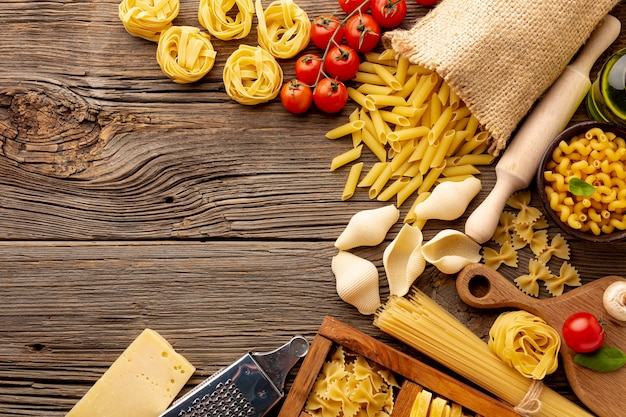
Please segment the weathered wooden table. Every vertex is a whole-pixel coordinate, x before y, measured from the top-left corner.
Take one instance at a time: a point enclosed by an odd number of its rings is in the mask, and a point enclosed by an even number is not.
[[[118,1],[1,1],[0,20],[2,29],[0,76],[0,409],[1,416],[63,416],[142,329],[149,327],[160,332],[199,369],[189,383],[194,385],[251,349],[269,351],[297,333],[312,338],[327,313],[398,348],[407,349],[372,326],[372,316],[363,316],[338,298],[329,262],[336,251],[332,244],[354,213],[384,204],[369,199],[366,192],[359,192],[349,202],[340,201],[347,170],[329,171],[330,160],[350,145],[324,138],[325,131],[344,122],[352,105],[338,115],[326,115],[314,110],[301,117],[285,112],[278,101],[252,107],[236,104],[225,94],[221,74],[227,57],[242,42],[213,40],[218,53],[215,68],[201,82],[178,86],[162,74],[155,59],[156,44],[128,35],[117,16]],[[453,276],[440,274],[430,265],[417,284],[483,337],[497,312],[470,310],[456,295]],[[571,260],[586,282],[608,274],[626,274],[625,244],[594,246],[571,240]],[[298,4],[312,16],[339,10],[334,1],[301,0]],[[182,1],[177,24],[197,26],[197,1]],[[384,296],[383,245],[355,251],[379,266]],[[462,229],[465,217],[453,223],[429,222],[424,232],[426,240],[444,227]],[[470,209],[486,196],[495,180],[492,166],[481,173],[484,189]],[[572,397],[562,372],[547,379],[550,386]],[[410,2],[406,27],[429,10]],[[626,45],[623,34],[600,61]],[[286,78],[293,76],[293,61],[282,61]],[[626,6],[620,4],[613,13],[626,22]],[[502,272],[510,279],[521,273],[506,268]],[[255,30],[244,42],[256,44]],[[388,235],[389,240],[401,228],[399,222]],[[587,118],[582,108],[575,119]]]

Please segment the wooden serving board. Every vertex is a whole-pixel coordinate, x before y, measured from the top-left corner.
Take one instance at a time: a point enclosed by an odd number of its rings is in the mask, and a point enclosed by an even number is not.
[[[525,310],[542,318],[562,335],[561,331],[564,321],[572,314],[579,311],[587,311],[603,319],[606,336],[604,346],[618,348],[626,352],[626,327],[611,319],[603,307],[602,299],[604,291],[610,284],[624,278],[617,276],[606,276],[556,297],[548,299],[537,299],[523,293],[513,284],[496,271],[482,264],[466,266],[459,274],[457,280],[457,289],[462,300],[471,306],[478,308],[516,308]],[[585,405],[600,417],[625,417],[626,384],[626,366],[614,372],[602,373],[596,372],[576,364],[573,359],[576,353],[564,343],[562,343],[561,356],[567,378],[574,392]]]
[[[492,397],[481,391],[456,379],[349,326],[330,316],[326,316],[319,329],[286,397],[277,417],[311,417],[308,413],[302,411],[311,390],[332,347],[341,346],[385,367],[405,379],[395,401],[392,417],[408,417],[416,394],[423,388],[460,405],[467,409],[486,417],[520,417],[510,405]]]

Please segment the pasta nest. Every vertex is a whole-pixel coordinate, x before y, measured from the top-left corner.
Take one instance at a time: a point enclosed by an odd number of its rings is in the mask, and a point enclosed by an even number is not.
[[[285,59],[291,58],[300,52],[309,44],[310,38],[311,23],[306,12],[297,5],[291,0],[277,0],[272,2],[264,12],[260,0],[256,0],[255,7],[258,20],[258,26],[257,28],[259,45],[271,53],[274,57]]]
[[[226,61],[223,73],[223,79],[227,94],[233,99],[241,104],[248,105],[253,105],[269,101],[278,95],[283,81],[283,73],[282,69],[274,57],[267,51],[261,48],[242,44],[231,55]]]
[[[199,80],[211,70],[215,62],[216,53],[210,40],[209,34],[201,32],[199,28],[188,26],[173,26],[163,32],[158,42],[157,55],[157,60],[164,74],[179,84],[191,83]]]
[[[155,42],[158,42],[161,33],[172,26],[172,21],[178,16],[180,5],[179,0],[124,0],[119,4],[118,13],[121,20],[125,28],[131,35]]]
[[[240,39],[244,38],[250,33],[254,14],[254,6],[252,0],[201,0],[199,8],[198,17],[200,24],[210,32],[214,36],[219,39],[224,40]],[[237,9],[237,13],[234,19],[229,13],[236,5]]]
[[[555,372],[558,366],[558,356],[561,344],[559,333],[540,318],[525,311],[521,310],[503,313],[496,319],[490,331],[488,345],[491,350],[506,363],[528,378],[539,380],[543,379],[546,375]]]

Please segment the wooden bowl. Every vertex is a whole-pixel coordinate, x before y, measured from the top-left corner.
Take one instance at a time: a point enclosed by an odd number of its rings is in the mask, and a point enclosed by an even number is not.
[[[545,187],[547,182],[544,177],[545,166],[552,160],[552,154],[562,140],[569,141],[575,136],[583,134],[592,128],[597,127],[606,132],[613,132],[618,136],[626,140],[626,129],[614,124],[596,121],[585,121],[571,126],[566,129],[557,136],[549,145],[545,151],[540,162],[536,177],[536,181],[539,195],[544,210],[551,220],[555,223],[567,234],[577,239],[594,243],[607,243],[619,241],[626,239],[626,230],[621,230],[615,229],[610,233],[601,233],[597,235],[590,231],[584,231],[574,228],[563,222],[555,211],[550,206],[549,200],[545,192]]]

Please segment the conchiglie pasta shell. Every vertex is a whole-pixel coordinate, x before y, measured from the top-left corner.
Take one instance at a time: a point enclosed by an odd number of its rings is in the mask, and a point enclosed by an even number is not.
[[[377,268],[372,262],[345,251],[340,251],[337,255],[332,258],[332,270],[335,276],[337,293],[341,299],[357,308],[360,313],[365,315],[374,314],[381,303],[379,287],[379,277]]]
[[[426,220],[430,219],[449,220],[454,220],[463,215],[472,199],[475,197],[482,188],[482,183],[477,177],[469,177],[462,181],[448,181],[438,184],[427,199],[414,207],[414,213],[418,219]]]
[[[334,245],[337,249],[345,251],[360,246],[375,246],[382,242],[390,229],[399,220],[399,210],[392,204],[380,208],[360,211],[353,215],[348,224],[344,230],[337,239]]]
[[[418,227],[408,224],[404,224],[397,236],[385,250],[383,257],[383,262],[389,286],[390,294],[393,295],[403,296],[407,294],[411,286],[417,277],[424,271],[426,263],[421,251],[423,236],[421,231]]]
[[[467,265],[480,262],[481,258],[480,252],[481,246],[465,234],[456,230],[446,229],[441,231],[428,242],[422,246],[422,252],[426,261],[434,265],[442,272],[448,274],[453,274],[458,272]]]

